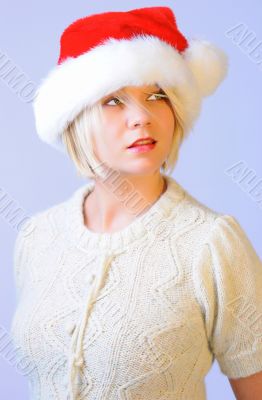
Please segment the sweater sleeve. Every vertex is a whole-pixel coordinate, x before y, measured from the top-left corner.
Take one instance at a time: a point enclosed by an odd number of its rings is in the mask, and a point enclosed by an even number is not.
[[[29,249],[32,238],[34,232],[35,224],[33,217],[26,221],[26,222],[18,233],[14,244],[13,259],[13,274],[15,286],[16,293],[16,297],[17,301],[19,301],[24,285],[26,277],[27,262],[29,253]]]
[[[247,236],[238,222],[233,216],[223,215],[216,219],[211,233],[198,260],[198,273],[200,273],[200,281],[198,285],[198,292],[205,314],[206,329],[211,351],[219,364],[221,372],[230,378],[246,377],[262,370],[262,263]]]

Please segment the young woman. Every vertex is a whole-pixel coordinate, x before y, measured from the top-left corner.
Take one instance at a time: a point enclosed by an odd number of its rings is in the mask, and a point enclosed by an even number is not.
[[[171,175],[177,160],[179,148],[200,113],[202,97],[212,94],[227,73],[227,59],[222,50],[203,40],[187,40],[178,29],[173,11],[167,7],[149,7],[122,12],[110,12],[88,16],[72,23],[62,34],[58,64],[41,84],[34,104],[37,132],[42,140],[69,154],[80,174],[90,180],[68,199],[34,215],[18,235],[15,250],[15,276],[19,300],[12,326],[12,332],[20,357],[28,360],[26,372],[31,384],[31,399],[81,399],[104,400],[129,399],[150,400],[206,400],[204,379],[216,357],[223,373],[227,375],[238,399],[259,399],[262,395],[262,331],[261,327],[262,297],[262,274],[261,261],[238,222],[233,216],[220,214],[201,203],[187,192]]]

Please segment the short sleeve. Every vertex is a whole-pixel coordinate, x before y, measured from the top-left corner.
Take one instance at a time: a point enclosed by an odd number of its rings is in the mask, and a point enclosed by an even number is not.
[[[199,286],[203,306],[210,348],[220,367],[221,372],[230,378],[246,377],[262,370],[262,263],[253,246],[237,220],[233,216],[223,215],[216,218],[213,228],[198,260],[201,279]]]
[[[17,301],[20,298],[24,285],[26,273],[27,263],[29,255],[29,249],[31,245],[33,235],[35,226],[34,218],[30,217],[22,226],[21,230],[19,230],[14,244],[13,259],[13,274],[15,286]]]

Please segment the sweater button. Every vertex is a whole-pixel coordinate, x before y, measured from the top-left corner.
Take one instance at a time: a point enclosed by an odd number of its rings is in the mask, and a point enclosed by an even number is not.
[[[78,367],[79,367],[83,366],[84,362],[83,358],[81,356],[80,358],[74,361],[74,365]]]
[[[69,335],[72,335],[74,330],[76,326],[75,323],[71,322],[69,322],[66,326],[65,328]]]

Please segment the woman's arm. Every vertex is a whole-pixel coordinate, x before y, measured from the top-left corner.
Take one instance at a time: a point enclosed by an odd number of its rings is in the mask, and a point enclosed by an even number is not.
[[[262,399],[262,371],[255,374],[245,377],[241,378],[233,379],[228,378],[231,386],[235,395],[237,400],[258,400]]]

